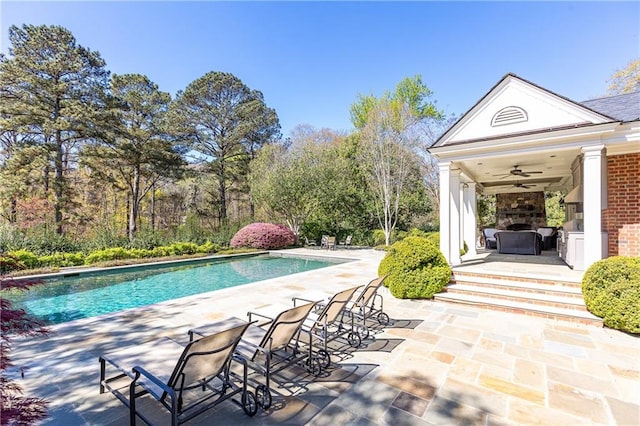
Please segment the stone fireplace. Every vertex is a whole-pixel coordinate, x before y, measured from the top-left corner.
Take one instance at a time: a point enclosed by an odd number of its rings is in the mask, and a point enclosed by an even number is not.
[[[546,222],[545,199],[543,190],[536,192],[508,193],[496,195],[496,227],[499,229],[504,229],[508,226],[515,223],[522,224],[528,224],[534,229],[546,226]]]

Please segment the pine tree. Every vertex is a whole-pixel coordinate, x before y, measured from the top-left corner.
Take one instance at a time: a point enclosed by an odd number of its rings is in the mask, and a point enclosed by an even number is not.
[[[73,164],[79,144],[99,134],[102,114],[107,110],[103,109],[109,73],[105,69],[105,63],[99,54],[81,46],[67,29],[59,26],[43,26],[24,25],[20,28],[12,25],[9,30],[10,49],[9,55],[0,57],[0,131],[12,131],[29,136],[34,142],[46,147],[54,175],[53,180],[54,214],[57,233],[62,234],[65,208],[70,198],[69,189],[64,175]]]

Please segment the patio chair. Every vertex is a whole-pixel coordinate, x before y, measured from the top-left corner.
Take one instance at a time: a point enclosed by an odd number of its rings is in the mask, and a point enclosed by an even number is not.
[[[316,241],[312,240],[310,240],[305,236],[304,235],[304,240],[305,244],[303,245],[308,246],[316,246]]]
[[[334,295],[326,302],[318,302],[318,311],[310,313],[302,325],[302,329],[309,338],[309,358],[314,359],[313,352],[313,348],[317,346],[314,340],[321,340],[321,344],[317,352],[317,358],[320,362],[321,369],[328,368],[331,363],[330,354],[328,350],[328,343],[335,340],[346,336],[347,343],[352,347],[359,347],[362,340],[355,328],[355,314],[351,311],[346,309],[347,304],[351,301],[355,293],[362,286],[358,286],[338,292]],[[314,301],[300,297],[293,297],[294,305],[299,301],[312,302]],[[348,316],[349,324],[345,324],[345,316]]]
[[[327,239],[326,244],[326,248],[330,250],[333,249],[335,249],[336,245],[336,237],[334,236],[329,236]]]
[[[181,424],[199,415],[218,404],[241,393],[240,404],[247,415],[252,416],[257,412],[257,402],[253,393],[247,390],[247,367],[245,361],[234,356],[234,352],[249,323],[240,319],[230,318],[216,324],[210,335],[189,343],[186,347],[170,339],[166,338],[133,347],[100,357],[100,393],[104,393],[106,388],[130,409],[130,425],[136,424],[136,416],[149,425],[153,421],[136,407],[138,398],[147,394],[162,404],[171,413],[171,425]],[[240,377],[231,370],[232,362],[241,363],[244,376]],[[106,372],[107,366],[115,367],[118,372],[108,378]],[[128,385],[128,399],[121,379],[131,379]]]
[[[495,236],[495,234],[498,230],[495,228],[484,228],[482,232],[484,238],[485,244],[485,249],[497,249],[497,240]]]
[[[327,248],[328,241],[329,237],[328,235],[322,235],[321,239],[321,243],[320,247],[323,248]]]
[[[265,410],[271,406],[272,398],[270,386],[272,375],[295,363],[304,362],[307,357],[307,351],[302,352],[298,351],[298,337],[303,323],[314,306],[316,302],[311,302],[300,306],[287,309],[281,312],[274,318],[258,312],[247,312],[249,320],[252,324],[244,334],[236,349],[236,354],[246,361],[249,368],[265,376],[265,383],[256,385],[255,392],[258,405]],[[188,330],[190,341],[196,336],[208,335],[211,324]],[[259,326],[253,321],[256,316],[269,320]],[[313,369],[313,360],[307,360],[307,365]]]
[[[351,245],[352,240],[352,236],[350,235],[349,234],[343,242],[339,242],[339,245],[344,246],[346,247]]]
[[[375,315],[377,320],[380,325],[388,325],[390,322],[390,318],[383,310],[383,298],[378,292],[386,277],[386,275],[372,280],[360,291],[356,293],[352,301],[347,304],[346,309],[351,310],[361,323],[357,325],[357,331],[359,336],[363,339],[367,339],[370,333],[366,323],[368,319]]]

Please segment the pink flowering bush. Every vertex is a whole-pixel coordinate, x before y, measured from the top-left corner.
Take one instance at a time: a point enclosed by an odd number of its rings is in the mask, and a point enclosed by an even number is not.
[[[284,248],[295,244],[296,240],[295,234],[286,226],[267,223],[262,223],[258,222],[247,225],[238,231],[231,240],[230,244],[232,248],[240,248],[247,247],[259,249],[275,249]]]

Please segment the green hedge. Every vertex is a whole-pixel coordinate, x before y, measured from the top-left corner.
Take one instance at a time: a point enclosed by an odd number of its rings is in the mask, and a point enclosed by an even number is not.
[[[587,309],[595,315],[602,318],[605,325],[612,328],[631,333],[640,333],[640,257],[633,257],[615,256],[597,262],[590,266],[583,276],[582,285],[582,291]]]
[[[200,245],[188,242],[182,243],[183,242],[174,243],[168,246],[156,247],[152,249],[136,248],[127,249],[122,247],[114,247],[101,250],[96,250],[87,255],[80,252],[76,253],[56,253],[49,255],[39,256],[27,250],[19,250],[7,253],[26,269],[30,269],[50,267],[66,267],[95,264],[99,262],[128,259],[137,259],[174,256],[201,254],[209,254],[218,252],[222,247],[214,243],[208,241]]]
[[[418,236],[410,236],[393,244],[380,264],[378,272],[380,276],[388,275],[385,284],[396,298],[409,299],[432,298],[434,294],[440,292],[450,282],[451,270],[440,250],[427,238]]]

